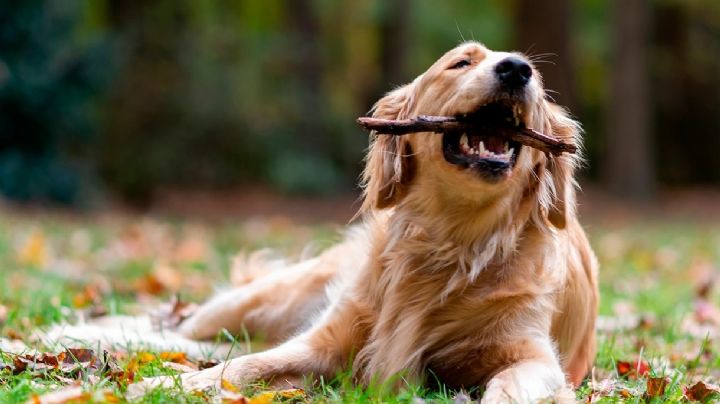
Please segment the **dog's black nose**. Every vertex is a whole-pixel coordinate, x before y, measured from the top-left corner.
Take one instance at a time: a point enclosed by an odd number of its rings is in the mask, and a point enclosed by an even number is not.
[[[496,64],[495,71],[502,85],[510,89],[516,89],[521,88],[527,84],[532,75],[532,69],[528,63],[517,57],[509,57]]]

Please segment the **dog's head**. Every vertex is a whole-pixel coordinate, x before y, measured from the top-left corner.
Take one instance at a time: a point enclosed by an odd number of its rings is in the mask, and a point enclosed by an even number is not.
[[[400,136],[375,135],[369,150],[364,176],[365,194],[364,209],[381,209],[395,206],[413,193],[417,199],[452,201],[467,206],[485,204],[504,195],[532,193],[538,209],[555,227],[564,227],[567,216],[574,203],[573,171],[578,158],[573,155],[547,156],[542,152],[496,135],[499,128],[529,127],[571,143],[579,144],[579,125],[567,116],[563,109],[547,100],[540,76],[530,61],[521,54],[491,51],[479,43],[472,42],[463,44],[448,52],[412,82],[391,92],[377,102],[372,111],[373,118],[402,119],[423,115],[439,115],[481,120],[484,128],[476,133],[416,133]]]

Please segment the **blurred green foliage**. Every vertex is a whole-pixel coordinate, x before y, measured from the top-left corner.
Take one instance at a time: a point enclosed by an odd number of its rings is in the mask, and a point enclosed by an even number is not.
[[[160,187],[224,188],[263,183],[288,192],[337,192],[353,188],[368,139],[353,123],[386,91],[414,78],[446,50],[463,40],[478,39],[492,48],[539,52],[516,44],[518,1],[349,0],[268,0],[264,1],[120,0],[30,0],[3,2],[0,6],[0,192],[19,200],[87,201],[90,191],[105,190],[137,202],[149,202]],[[720,146],[711,134],[719,128],[720,89],[717,57],[720,10],[712,0],[658,0],[651,2],[655,24],[648,45],[651,50],[651,70],[659,173],[664,182],[720,181],[720,164],[710,154],[718,148],[704,148],[702,162],[688,153],[675,153],[684,141]],[[585,124],[592,177],[603,152],[602,132],[609,74],[609,2],[597,0],[572,1],[571,39],[577,94],[573,112]],[[686,132],[687,116],[693,117],[692,130]],[[550,54],[546,59],[553,64],[558,58]]]
[[[87,8],[76,2],[27,0],[0,2],[0,193],[21,201],[48,199],[68,203],[77,202],[86,183],[92,178],[91,159],[86,158],[87,144],[98,130],[97,104],[107,84],[111,69],[111,47],[102,35],[97,35],[89,24],[92,7]]]

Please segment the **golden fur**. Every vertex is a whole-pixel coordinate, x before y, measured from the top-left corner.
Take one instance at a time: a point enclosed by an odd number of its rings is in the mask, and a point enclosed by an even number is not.
[[[239,385],[261,379],[284,385],[311,375],[330,378],[349,363],[358,383],[387,382],[393,387],[403,379],[421,382],[438,380],[452,387],[484,387],[483,402],[511,401],[530,402],[552,395],[572,401],[568,383],[578,385],[589,370],[595,353],[594,327],[597,305],[596,260],[575,214],[574,170],[579,160],[575,155],[551,156],[524,146],[513,169],[499,181],[486,181],[473,172],[450,164],[443,157],[441,135],[417,133],[401,136],[375,136],[368,152],[364,177],[363,224],[352,228],[343,242],[315,258],[258,277],[258,270],[241,279],[247,283],[206,303],[198,313],[180,325],[180,333],[197,338],[212,337],[222,328],[238,332],[242,327],[276,342],[293,336],[269,351],[239,357],[214,368],[182,376],[182,384],[193,389],[219,383],[221,377]],[[455,115],[472,111],[496,97],[493,66],[512,54],[491,51],[472,41],[449,51],[416,80],[385,95],[372,110],[374,117],[399,119],[421,115]],[[531,127],[578,145],[580,141],[579,125],[546,98],[539,76],[535,70],[523,97],[524,121]],[[459,58],[471,61],[467,68],[449,69]],[[133,389],[169,382],[152,379]]]

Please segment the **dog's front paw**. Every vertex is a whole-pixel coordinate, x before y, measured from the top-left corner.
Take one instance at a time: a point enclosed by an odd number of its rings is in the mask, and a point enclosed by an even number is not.
[[[518,400],[518,395],[516,390],[510,386],[495,382],[497,383],[489,383],[482,397],[481,402],[482,404],[503,403],[507,403],[526,402]]]
[[[213,389],[220,390],[223,380],[236,385],[242,385],[259,379],[259,372],[257,368],[252,365],[252,355],[234,359],[211,368],[200,371],[190,372],[175,376],[163,376],[144,379],[143,381],[129,385],[125,396],[130,400],[137,399],[158,388],[179,388],[185,391],[209,390]]]
[[[541,402],[566,404],[575,403],[575,396],[572,390],[567,385],[557,389],[553,389],[548,386],[539,384],[537,380],[527,380],[524,385],[523,382],[518,380],[506,380],[495,378],[489,382],[480,402],[489,404],[494,403],[536,403]]]
[[[173,388],[179,388],[185,391],[191,391],[219,389],[221,384],[222,377],[220,369],[213,368],[200,371],[186,373],[175,376],[163,376],[148,378],[136,383],[129,385],[126,392],[126,397],[129,401],[141,398],[153,390],[160,388],[168,389]]]

